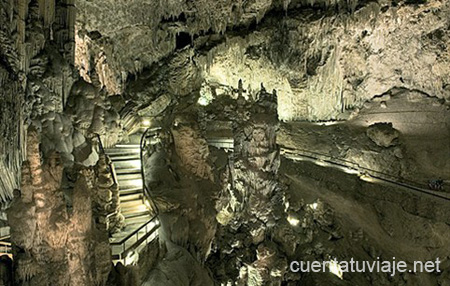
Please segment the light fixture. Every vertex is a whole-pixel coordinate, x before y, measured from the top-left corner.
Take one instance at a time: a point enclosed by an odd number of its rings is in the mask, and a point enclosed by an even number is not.
[[[375,182],[375,179],[369,175],[363,174],[364,175],[360,175],[360,179],[367,182],[373,182],[371,183]]]
[[[311,209],[316,210],[318,206],[318,202],[317,204],[316,202],[308,205]]]
[[[315,161],[316,164],[323,167],[329,167],[330,165],[330,164],[320,159],[319,159]]]
[[[143,127],[150,127],[151,123],[152,122],[148,119],[143,119],[142,122]]]
[[[343,168],[344,172],[350,174],[359,174],[359,171],[355,170],[356,169],[347,168]]]
[[[199,98],[197,103],[202,106],[207,106],[209,103],[208,99],[204,97],[201,97]]]
[[[139,259],[139,255],[136,252],[132,251],[128,253],[128,254],[124,260],[124,264],[125,266],[132,265],[136,265]]]
[[[300,220],[290,215],[287,217],[287,221],[293,226],[298,226],[300,222]]]

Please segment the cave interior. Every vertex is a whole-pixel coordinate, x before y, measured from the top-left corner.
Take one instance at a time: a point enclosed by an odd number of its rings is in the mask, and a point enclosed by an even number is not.
[[[421,285],[450,286],[450,0],[193,0],[0,0],[0,245],[0,285],[51,286],[176,286]],[[405,272],[389,266],[387,270],[347,269],[345,262],[377,263],[404,262]],[[320,271],[297,266],[320,264]],[[416,268],[417,261],[434,267]]]

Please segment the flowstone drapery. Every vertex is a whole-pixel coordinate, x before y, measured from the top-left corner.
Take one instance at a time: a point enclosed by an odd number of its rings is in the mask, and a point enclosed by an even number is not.
[[[11,237],[16,268],[16,275],[15,279],[17,283],[27,281],[32,285],[105,285],[111,267],[110,262],[110,250],[107,233],[103,231],[96,224],[92,209],[92,203],[94,191],[93,170],[82,167],[79,172],[71,194],[71,208],[68,208],[61,185],[63,170],[58,152],[54,152],[42,164],[39,146],[39,133],[32,129],[28,134],[27,147],[28,160],[23,164],[22,173],[22,189],[15,191],[15,198],[8,210],[8,220],[11,227]]]

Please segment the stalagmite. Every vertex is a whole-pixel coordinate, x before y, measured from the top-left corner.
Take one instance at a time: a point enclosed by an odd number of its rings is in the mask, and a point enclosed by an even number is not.
[[[445,285],[449,279],[450,228],[449,186],[450,172],[450,70],[449,1],[439,0],[276,0],[92,0],[0,0],[0,285],[185,286],[404,285]],[[342,264],[348,260],[389,262],[391,258],[411,266],[417,261],[429,264],[440,260],[440,270],[387,273],[382,271],[346,272]],[[296,262],[323,264],[320,272],[292,269]]]

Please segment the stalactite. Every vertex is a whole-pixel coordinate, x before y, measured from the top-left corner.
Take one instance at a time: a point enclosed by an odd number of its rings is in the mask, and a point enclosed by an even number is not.
[[[283,0],[283,7],[285,11],[287,11],[289,6],[291,2],[291,0]]]
[[[38,1],[39,5],[39,13],[41,17],[42,17],[44,22],[44,26],[47,28],[54,22],[55,16],[55,0],[40,0]]]

